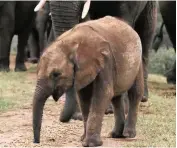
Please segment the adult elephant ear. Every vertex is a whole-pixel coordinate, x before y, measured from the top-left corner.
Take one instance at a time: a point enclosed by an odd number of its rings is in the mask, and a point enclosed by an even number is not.
[[[100,71],[104,69],[107,59],[109,59],[110,55],[110,47],[108,42],[102,40],[99,44],[98,42],[97,45],[89,44],[89,43],[85,45],[86,44],[77,44],[77,48],[74,53],[72,58],[75,66],[75,85],[77,89],[81,89],[83,88],[92,82],[93,82],[96,77],[100,72]]]

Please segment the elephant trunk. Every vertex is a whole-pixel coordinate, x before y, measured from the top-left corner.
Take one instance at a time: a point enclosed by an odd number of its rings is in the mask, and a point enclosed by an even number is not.
[[[81,5],[82,3],[79,1],[50,1],[50,7],[52,20],[54,32],[54,36],[56,37],[60,35],[64,32],[70,29],[74,26],[79,23],[80,16],[81,12],[80,13]]]
[[[52,89],[48,87],[46,80],[42,79],[37,82],[35,93],[33,101],[33,129],[34,139],[34,143],[40,143],[40,134],[42,118],[44,105],[47,99],[51,94],[53,92],[49,91]]]

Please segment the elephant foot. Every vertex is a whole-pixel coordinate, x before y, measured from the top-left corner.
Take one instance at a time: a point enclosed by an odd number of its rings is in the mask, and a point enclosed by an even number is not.
[[[33,143],[40,143],[40,141],[35,139],[34,138]]]
[[[83,121],[81,120],[83,120],[82,115],[82,113],[80,112],[75,112],[72,117],[72,119],[77,120]]]
[[[5,59],[0,59],[0,71],[5,72],[9,72],[10,71],[9,64],[8,65],[9,61]]]
[[[143,96],[141,102],[147,102],[148,100],[149,99],[145,96]]]
[[[136,136],[136,132],[135,128],[133,128],[125,127],[123,132],[123,136],[127,138],[134,138]]]
[[[110,104],[107,109],[106,108],[105,114],[113,114],[113,108],[111,104]]]
[[[149,95],[147,83],[147,79],[145,80],[144,81],[144,94],[141,100],[141,102],[147,102],[148,100]]]
[[[28,61],[33,64],[38,63],[38,60],[40,59],[36,58],[28,58]]]
[[[117,132],[113,131],[109,133],[108,137],[111,138],[125,138],[125,135],[124,137],[122,132]]]
[[[92,147],[101,146],[103,143],[100,137],[100,136],[97,135],[96,137],[94,134],[92,136],[86,137],[82,143],[83,146],[86,147]]]
[[[176,84],[176,74],[174,75],[173,73],[169,73],[168,75],[167,73],[167,83],[170,84]]]
[[[0,72],[9,72],[10,70],[9,66],[0,65]]]
[[[18,64],[17,66],[16,64],[15,71],[16,72],[28,71],[27,70],[27,69],[25,65],[23,64]]]
[[[142,98],[141,102],[147,102],[148,100],[148,96],[149,98],[148,94],[148,90],[149,89],[145,88],[143,97]]]

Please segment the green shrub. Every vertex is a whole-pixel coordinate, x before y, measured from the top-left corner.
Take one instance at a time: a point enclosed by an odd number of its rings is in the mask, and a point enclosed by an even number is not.
[[[150,50],[149,57],[149,73],[160,74],[165,75],[167,71],[171,69],[172,68],[176,58],[176,56],[175,52],[173,48],[168,49],[170,50],[163,49],[165,48],[160,48],[157,52],[157,54],[154,50]]]

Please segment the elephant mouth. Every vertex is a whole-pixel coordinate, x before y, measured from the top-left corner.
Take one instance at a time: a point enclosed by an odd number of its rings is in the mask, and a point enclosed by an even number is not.
[[[53,99],[57,102],[60,97],[64,94],[64,89],[60,88],[61,89],[56,89],[54,90],[52,95]]]

